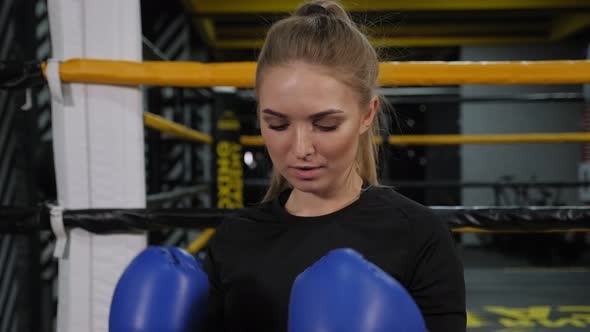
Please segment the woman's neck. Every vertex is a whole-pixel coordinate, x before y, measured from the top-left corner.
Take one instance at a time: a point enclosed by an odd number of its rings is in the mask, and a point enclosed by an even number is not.
[[[349,205],[358,199],[362,190],[363,180],[358,174],[355,173],[343,181],[341,185],[328,192],[318,193],[312,193],[304,192],[293,189],[285,205],[285,209],[290,213],[297,216],[308,217],[325,215],[339,210]]]

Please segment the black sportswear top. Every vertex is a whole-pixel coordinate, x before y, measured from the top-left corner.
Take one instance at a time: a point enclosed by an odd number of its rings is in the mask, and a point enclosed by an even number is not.
[[[368,187],[358,200],[336,212],[316,217],[300,217],[289,214],[283,207],[291,191],[285,191],[275,200],[242,210],[222,223],[209,245],[204,265],[210,280],[210,298],[207,317],[208,325],[207,331],[229,331],[278,332],[287,330],[288,308],[291,286],[296,276],[331,250],[344,247],[353,248],[370,261],[397,279],[410,293],[423,313],[429,332],[460,332],[466,330],[465,300],[465,289],[462,265],[456,252],[448,226],[434,215],[431,210],[386,187]]]

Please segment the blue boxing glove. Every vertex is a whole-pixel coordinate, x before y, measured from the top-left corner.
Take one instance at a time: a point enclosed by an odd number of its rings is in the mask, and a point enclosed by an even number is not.
[[[337,249],[329,253],[299,275],[292,286],[289,308],[288,332],[423,332],[427,331],[423,318],[416,304],[404,288],[393,278],[371,263],[367,261],[358,253],[350,249]]]
[[[173,247],[149,247],[134,258],[117,283],[110,308],[109,327],[109,332],[197,332],[201,319],[205,314],[209,287],[208,278],[198,262],[189,254],[181,249]]]

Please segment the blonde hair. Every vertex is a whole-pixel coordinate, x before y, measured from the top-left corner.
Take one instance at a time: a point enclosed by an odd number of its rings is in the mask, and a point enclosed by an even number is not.
[[[377,54],[365,35],[360,31],[346,11],[337,3],[332,1],[316,0],[304,4],[294,14],[275,23],[269,30],[258,58],[256,74],[256,86],[259,86],[265,69],[298,61],[302,61],[309,64],[322,66],[330,70],[336,77],[356,91],[360,97],[360,104],[368,107],[371,100],[376,94],[378,86],[379,62]],[[378,113],[369,130],[360,136],[358,149],[355,160],[355,167],[362,180],[371,185],[378,185],[377,164],[378,149],[374,137],[380,135],[379,126],[379,118]],[[272,200],[289,185],[285,178],[273,167],[271,182],[263,201]]]

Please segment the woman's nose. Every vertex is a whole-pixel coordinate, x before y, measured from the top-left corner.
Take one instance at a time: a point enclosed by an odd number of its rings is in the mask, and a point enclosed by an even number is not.
[[[300,128],[295,128],[295,136],[293,142],[292,149],[295,156],[302,159],[314,153],[315,150],[311,134],[306,128]]]

